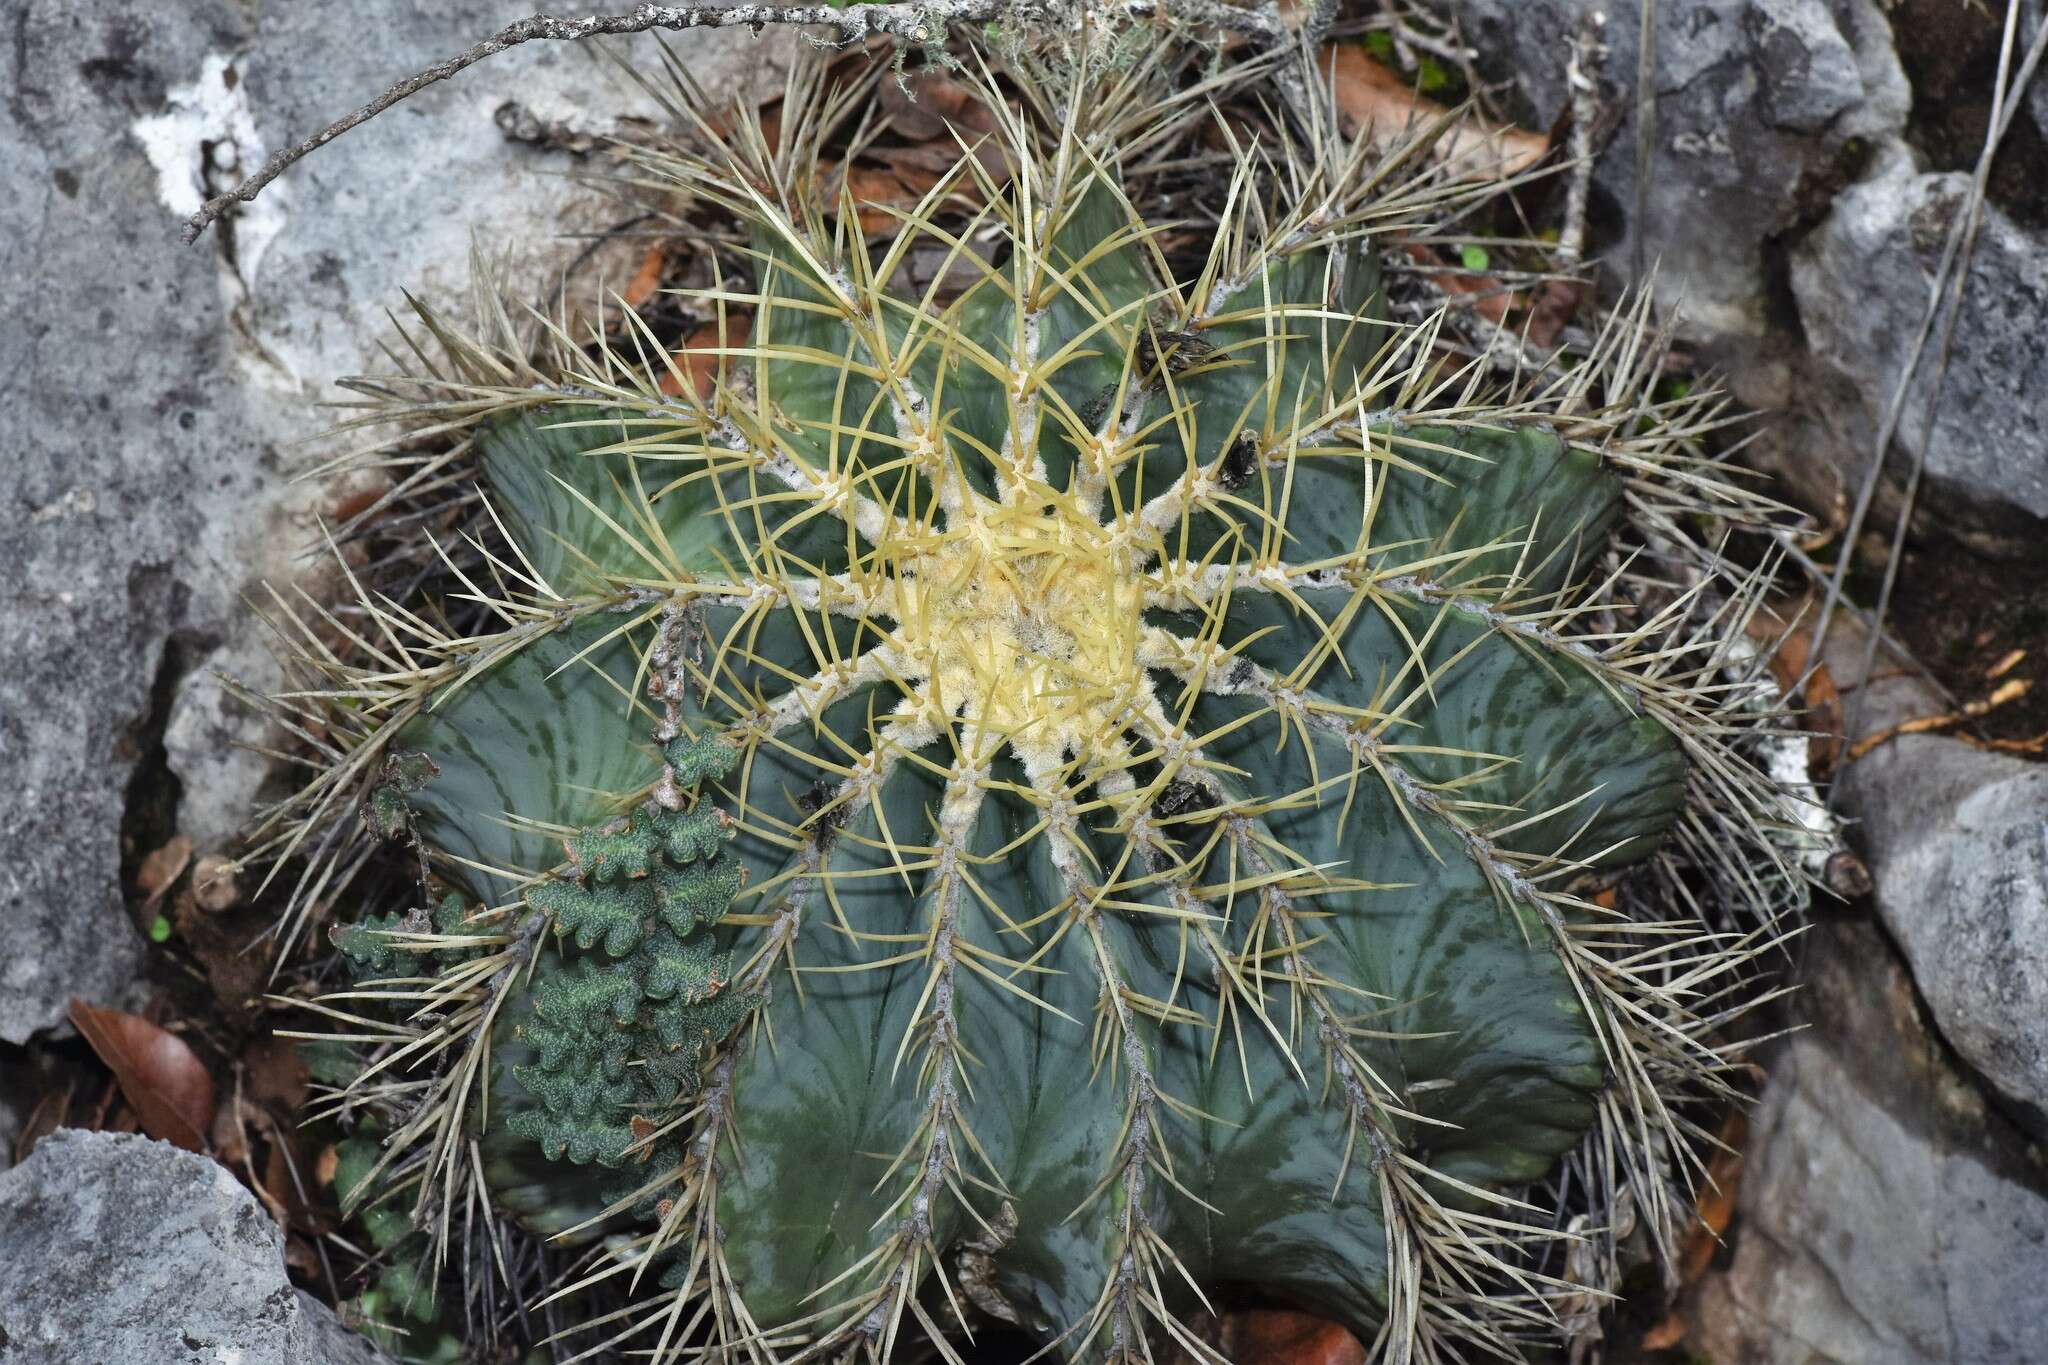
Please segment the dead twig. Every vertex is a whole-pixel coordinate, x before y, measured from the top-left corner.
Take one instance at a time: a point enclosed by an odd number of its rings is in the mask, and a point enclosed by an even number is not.
[[[1971,177],[1967,205],[1952,225],[1941,262],[1946,271],[1954,261],[1954,275],[1937,274],[1919,337],[1886,411],[1886,427],[1878,435],[1878,447],[1858,495],[1858,515],[1868,511],[1897,422],[1902,417],[1913,375],[1937,312],[1942,314],[1942,340],[1937,347],[1927,409],[1896,522],[1874,613],[1881,623],[1890,604],[1907,538],[1933,432],[1964,300],[1970,291],[1970,260],[1976,251],[1976,232],[1985,220],[1985,197],[1991,183],[1991,166],[2048,46],[2048,22],[2042,25],[2013,75],[2013,42],[2019,33],[2019,0],[2010,0],[2005,11],[2005,38],[1999,50],[1999,77],[1993,93],[1993,117]],[[1829,590],[1832,601],[1840,596],[1853,558],[1858,522],[1852,519]],[[1941,299],[1951,281],[1955,292]],[[1827,616],[1822,617],[1820,630],[1827,631]],[[1875,643],[1868,652],[1874,660]]]
[[[1657,0],[1639,0],[1638,54],[1636,100],[1636,178],[1633,209],[1631,278],[1640,284],[1647,276],[1646,250],[1650,173],[1655,147],[1656,84],[1655,76]]]
[[[1059,0],[919,0],[915,3],[867,3],[845,6],[714,3],[675,5],[642,4],[627,13],[564,19],[541,13],[513,24],[455,56],[399,81],[377,97],[307,138],[279,151],[233,189],[206,201],[186,222],[181,239],[188,246],[236,204],[252,202],[268,185],[297,161],[412,95],[508,49],[532,41],[582,41],[590,38],[698,28],[747,27],[757,31],[768,25],[835,29],[840,43],[849,45],[879,36],[921,45],[942,43],[951,24],[1002,21],[1019,25],[1059,19]],[[1240,8],[1215,0],[1122,0],[1120,10],[1131,19],[1170,17],[1193,26],[1243,34],[1270,46],[1289,36],[1284,25],[1265,8]]]
[[[1567,144],[1569,170],[1564,217],[1555,256],[1560,269],[1569,270],[1581,263],[1585,246],[1590,185],[1596,152],[1595,137],[1602,114],[1598,80],[1607,50],[1603,40],[1607,16],[1600,10],[1590,10],[1582,17],[1567,65],[1567,83],[1570,94],[1571,123]]]
[[[2020,12],[2019,0],[2009,0],[1991,115],[1964,209],[1951,227],[1923,320],[1880,427],[1871,464],[1858,497],[1816,633],[1823,639],[1830,623],[1829,610],[1838,601],[1852,565],[1863,516],[1867,514],[1918,364],[1938,315],[1941,320],[1941,333],[1920,439],[1915,448],[1873,615],[1880,624],[1886,616],[1904,551],[1904,543],[1934,432],[1934,425],[1950,361],[1955,330],[1970,284],[1970,265],[1982,220],[1992,163],[2048,45],[2048,20],[2041,23],[2016,73],[2011,69]],[[1846,722],[1853,725],[1860,707],[1860,695],[1851,702]],[[1875,636],[1866,648],[1865,675],[1875,658]]]
[[[1852,763],[1899,736],[1943,730],[1978,718],[2027,694],[2031,685],[2026,679],[2014,679],[2003,684],[1986,697],[1946,713],[1912,719],[1889,726],[1857,740],[1847,751],[1846,761]],[[2016,746],[2025,751],[2028,745]]]

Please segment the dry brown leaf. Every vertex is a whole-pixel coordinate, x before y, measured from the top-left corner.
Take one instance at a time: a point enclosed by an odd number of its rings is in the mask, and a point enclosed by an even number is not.
[[[247,1093],[251,1099],[286,1117],[294,1116],[306,1100],[310,1084],[310,1076],[292,1040],[266,1034],[245,1048],[241,1059],[247,1075]]]
[[[1842,752],[1842,709],[1839,691],[1825,663],[1809,671],[1815,611],[1809,609],[1797,614],[1798,624],[1788,631],[1786,622],[1794,617],[1767,608],[1752,615],[1748,633],[1758,645],[1775,649],[1768,663],[1774,680],[1787,696],[1798,696],[1804,707],[1803,726],[1818,733],[1809,744],[1809,765],[1816,778],[1833,771]]]
[[[682,375],[680,382],[674,372],[664,373],[659,384],[660,391],[670,396],[682,396],[686,386],[695,396],[707,395],[711,390],[722,359],[717,347],[745,347],[751,335],[751,316],[743,313],[728,313],[725,318],[726,340],[721,344],[718,320],[714,319],[698,326],[674,354],[675,365]]]
[[[1587,286],[1579,280],[1551,279],[1539,284],[1532,293],[1526,332],[1528,343],[1539,350],[1548,350],[1556,344],[1565,327],[1576,317],[1587,293]]]
[[[216,914],[232,907],[240,901],[241,892],[235,874],[238,868],[233,860],[221,854],[206,854],[199,859],[193,869],[191,892],[195,904],[207,913]]]
[[[115,1076],[125,1101],[133,1108],[145,1134],[191,1151],[202,1152],[214,1117],[215,1087],[205,1066],[183,1040],[147,1020],[122,1011],[103,1009],[74,998],[68,1010],[72,1022]]]
[[[1408,130],[1424,128],[1452,112],[1447,107],[1423,95],[1398,73],[1372,59],[1362,46],[1347,42],[1331,44],[1324,49],[1322,69],[1332,77],[1340,124],[1347,135],[1369,127],[1375,140],[1390,142]],[[1495,125],[1468,115],[1446,131],[1432,154],[1463,179],[1509,179],[1534,167],[1550,149],[1548,137],[1511,125]]]
[[[137,887],[145,894],[145,908],[153,910],[189,864],[193,850],[193,840],[180,834],[144,857],[136,876]]]
[[[294,1233],[287,1236],[283,1259],[287,1267],[309,1281],[315,1279],[323,1272],[323,1264],[312,1239]]]
[[[1435,268],[1445,271],[1431,277],[1434,284],[1448,295],[1471,297],[1473,310],[1495,324],[1504,323],[1514,298],[1513,291],[1491,275],[1472,275],[1449,272],[1430,246],[1410,242],[1403,247],[1404,253],[1426,269]]]
[[[217,1161],[231,1168],[245,1162],[249,1153],[247,1118],[253,1110],[246,1099],[236,1095],[228,1102],[218,1106],[214,1115],[209,1136],[209,1149]]]
[[[323,1187],[332,1186],[338,1172],[338,1150],[336,1145],[330,1143],[322,1148],[316,1160],[314,1173],[317,1184]]]
[[[1689,1330],[1689,1324],[1683,1316],[1674,1311],[1650,1329],[1638,1343],[1643,1351],[1650,1352],[1671,1350],[1682,1344]]]
[[[76,1084],[75,1079],[66,1078],[63,1090],[52,1089],[44,1093],[28,1116],[15,1140],[11,1161],[17,1165],[25,1161],[42,1138],[61,1127],[75,1126],[70,1122]]]
[[[634,275],[620,295],[627,308],[638,309],[653,297],[660,284],[667,263],[667,246],[657,243],[648,249]]]
[[[886,82],[876,96],[878,105],[887,115],[890,128],[909,145],[872,147],[866,157],[893,170],[911,168],[939,177],[958,164],[965,148],[972,148],[984,171],[998,184],[1008,179],[1008,164],[1003,154],[1000,127],[993,111],[965,84],[937,74],[913,78],[908,96],[893,82]],[[971,190],[972,180],[962,181]]]
[[[943,172],[906,162],[885,167],[855,165],[846,171],[846,182],[856,203],[859,223],[864,234],[874,235],[892,231],[902,220],[890,210],[911,210],[943,177]]]
[[[1233,1360],[1274,1365],[1363,1365],[1367,1354],[1358,1339],[1340,1325],[1299,1312],[1261,1309],[1229,1314],[1223,1330],[1223,1354]]]
[[[279,1134],[272,1133],[263,1179],[256,1191],[266,1205],[281,1228],[290,1228],[295,1222],[294,1211],[301,1202],[297,1183],[292,1177],[290,1160]]]
[[[1689,1285],[1697,1281],[1710,1265],[1733,1216],[1748,1131],[1747,1118],[1741,1110],[1734,1110],[1725,1121],[1718,1136],[1725,1149],[1716,1149],[1708,1162],[1706,1177],[1701,1183],[1695,1200],[1696,1217],[1679,1256],[1680,1285]]]
[[[896,81],[885,81],[877,91],[876,106],[895,133],[909,142],[954,145],[950,129],[956,129],[971,142],[975,136],[998,132],[996,114],[965,84],[937,72],[926,72],[908,80],[908,91]]]

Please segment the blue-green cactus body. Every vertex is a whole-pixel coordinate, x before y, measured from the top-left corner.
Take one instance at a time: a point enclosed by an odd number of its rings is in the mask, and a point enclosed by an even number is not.
[[[637,589],[640,612],[584,611],[469,679],[401,737],[440,770],[411,800],[421,835],[491,896],[561,861],[533,826],[575,829],[567,869],[518,893],[553,928],[529,995],[505,1012],[516,1047],[492,1131],[575,1161],[648,1170],[631,1125],[712,1084],[726,1120],[711,1208],[731,1286],[764,1329],[912,1297],[969,1242],[988,1249],[989,1288],[1015,1318],[1080,1355],[1114,1348],[1154,1296],[1181,1303],[1190,1283],[1253,1282],[1378,1333],[1444,1251],[1417,1245],[1504,1215],[1483,1193],[1536,1181],[1589,1129],[1607,1073],[1599,1008],[1560,954],[1562,879],[1640,860],[1681,808],[1680,749],[1560,626],[1617,514],[1621,486],[1596,456],[1537,426],[1427,426],[1360,404],[1385,336],[1373,258],[1353,241],[1265,251],[1250,276],[1174,320],[1106,169],[1060,184],[1034,310],[1018,322],[1019,275],[941,311],[907,300],[849,318],[845,278],[822,276],[801,227],[762,230],[750,397],[710,413],[626,404],[528,410],[483,432],[483,467],[521,553],[557,595]],[[1016,646],[1005,658],[961,601],[1030,579],[1049,606],[990,608]],[[979,566],[908,607],[944,567],[927,543],[987,525]],[[1059,687],[1033,701],[1023,671],[1042,649]],[[556,1231],[526,1161],[515,1202]],[[1057,575],[1093,576],[1095,607],[1058,598]],[[727,1064],[711,1079],[694,1064],[728,1035]],[[1147,528],[1138,509],[1178,497],[1184,505]],[[1106,549],[1089,527],[1141,543]]]
[[[437,1061],[435,1087],[394,1126],[391,1154],[428,1151],[421,1209],[479,1168],[497,1207],[532,1231],[587,1247],[594,1281],[643,1296],[629,1348],[763,1359],[947,1332],[972,1309],[1012,1320],[1070,1359],[1137,1359],[1218,1286],[1249,1285],[1344,1321],[1390,1361],[1512,1353],[1571,1291],[1538,1186],[1593,1133],[1603,1182],[1627,1182],[1655,1237],[1674,1224],[1663,1186],[1687,1159],[1675,1098],[1724,1064],[1693,1004],[1717,999],[1738,956],[1676,908],[1639,917],[1594,895],[1700,819],[1700,793],[1760,791],[1721,739],[1714,652],[1673,634],[1688,609],[1627,571],[1631,524],[1681,440],[1576,388],[1497,403],[1389,305],[1374,233],[1394,220],[1360,147],[1243,146],[1197,229],[1147,220],[1116,161],[1120,132],[1143,133],[1143,82],[1099,71],[1056,99],[1013,70],[1029,109],[977,84],[997,144],[875,242],[820,164],[834,105],[796,81],[776,140],[743,114],[727,146],[634,151],[645,180],[749,228],[690,306],[749,324],[709,385],[689,381],[635,319],[586,343],[558,330],[552,361],[463,344],[413,412],[469,429],[490,516],[457,608],[417,612],[419,668],[379,661],[336,693],[387,721],[354,741],[370,829],[414,841],[476,912],[457,921],[393,916],[340,931],[355,970],[405,980],[435,1036],[394,1032],[387,1068]],[[950,256],[951,294],[898,287],[913,249]],[[443,1066],[438,1037],[467,1030],[467,1053]],[[1721,496],[1686,464],[1686,499]]]

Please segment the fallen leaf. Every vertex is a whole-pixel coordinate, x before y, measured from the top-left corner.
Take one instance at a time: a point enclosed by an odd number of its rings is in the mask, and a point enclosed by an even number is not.
[[[1556,344],[1565,327],[1575,318],[1587,293],[1586,284],[1577,280],[1553,279],[1542,282],[1533,292],[1526,329],[1528,344],[1540,350],[1548,350]]]
[[[1340,1325],[1296,1311],[1261,1309],[1230,1314],[1223,1331],[1223,1353],[1228,1359],[1267,1365],[1364,1365],[1365,1351],[1358,1339]]]
[[[1324,50],[1322,68],[1332,79],[1340,124],[1347,136],[1368,128],[1374,141],[1390,145],[1407,131],[1428,128],[1453,111],[1417,91],[1403,76],[1376,61],[1355,42],[1330,43]],[[1534,167],[1549,151],[1549,138],[1512,125],[1490,124],[1468,114],[1445,130],[1430,154],[1464,179],[1509,179]]]
[[[247,951],[252,932],[245,915],[203,912],[197,896],[180,894],[170,915],[187,953],[200,964],[217,999],[230,1010],[252,1010],[268,986],[269,972],[264,954]]]
[[[965,149],[972,149],[983,170],[999,185],[1008,179],[1009,169],[995,112],[964,83],[936,73],[911,79],[908,96],[893,81],[883,84],[876,103],[887,117],[889,128],[909,145],[870,147],[867,158],[892,169],[912,168],[939,177],[957,165]]]
[[[74,998],[69,1005],[70,1020],[114,1074],[124,1099],[135,1111],[143,1132],[193,1152],[203,1152],[214,1114],[215,1097],[213,1079],[186,1042],[146,1019],[122,1011],[103,1009]]]
[[[638,309],[653,297],[661,281],[667,263],[667,246],[658,242],[647,250],[635,274],[622,291],[621,297],[627,308]]]
[[[137,887],[145,893],[145,909],[153,910],[189,864],[193,850],[193,840],[180,834],[144,857],[136,876]]]
[[[316,1159],[315,1170],[315,1178],[318,1185],[325,1187],[332,1185],[338,1171],[338,1148],[332,1143],[324,1146]]]
[[[247,1074],[247,1092],[252,1100],[268,1106],[287,1117],[295,1115],[306,1099],[311,1078],[292,1040],[264,1034],[244,1050],[241,1060]]]
[[[1682,1344],[1689,1330],[1689,1325],[1684,1317],[1674,1311],[1650,1329],[1640,1341],[1640,1349],[1650,1352],[1672,1350]]]
[[[687,389],[692,396],[705,396],[710,392],[722,361],[732,359],[719,353],[719,347],[744,347],[751,336],[751,316],[743,313],[728,313],[725,318],[726,337],[721,343],[718,319],[705,322],[696,328],[674,354],[676,372],[665,373],[659,383],[660,392],[672,396],[682,396]]]
[[[72,1105],[75,1097],[75,1079],[67,1079],[63,1090],[52,1089],[43,1094],[23,1124],[14,1144],[11,1161],[17,1165],[25,1161],[42,1138],[61,1127],[75,1126],[70,1121]]]
[[[927,70],[902,83],[887,80],[876,92],[876,109],[894,132],[910,143],[941,142],[953,146],[951,130],[956,129],[971,141],[975,135],[994,134],[998,129],[995,113],[968,85],[936,71]]]
[[[1694,1284],[1709,1267],[1734,1214],[1748,1130],[1746,1115],[1739,1109],[1731,1112],[1718,1135],[1721,1145],[1710,1158],[1695,1199],[1695,1219],[1679,1254],[1679,1277],[1681,1286]]]
[[[237,1166],[247,1159],[249,1152],[246,1119],[249,1106],[245,1099],[237,1095],[230,1102],[217,1106],[209,1135],[209,1148],[217,1161],[229,1167]]]
[[[1811,610],[1789,610],[1784,616],[1769,608],[1752,615],[1748,631],[1754,643],[1774,650],[1768,662],[1775,682],[1788,697],[1797,696],[1803,704],[1803,727],[1816,733],[1809,744],[1808,765],[1816,778],[1834,771],[1842,753],[1842,711],[1839,691],[1825,662],[1811,668],[1812,623],[1816,614]],[[1787,621],[1798,622],[1788,630]]]
[[[326,520],[337,525],[344,525],[371,508],[392,488],[389,478],[378,477],[358,478],[352,481],[341,483],[331,497],[325,513]]]
[[[322,1272],[323,1264],[313,1242],[308,1238],[294,1233],[287,1236],[283,1259],[287,1267],[309,1280],[316,1278]]]
[[[1473,310],[1498,325],[1505,322],[1510,305],[1514,299],[1513,291],[1492,276],[1450,273],[1431,247],[1418,243],[1409,243],[1402,249],[1410,258],[1425,268],[1443,272],[1431,275],[1432,282],[1448,296],[1463,296],[1471,299]]]
[[[295,1220],[293,1211],[302,1201],[297,1182],[293,1178],[289,1156],[281,1140],[273,1133],[262,1182],[256,1191],[270,1210],[275,1221],[284,1229],[293,1226]]]
[[[873,235],[889,232],[902,221],[894,210],[913,209],[943,177],[943,173],[912,164],[906,161],[886,168],[856,165],[846,171],[846,183],[856,204],[859,223],[864,234]]]
[[[217,914],[239,903],[241,892],[236,876],[237,864],[231,859],[221,854],[208,854],[200,857],[193,870],[191,889],[194,901],[204,911]]]

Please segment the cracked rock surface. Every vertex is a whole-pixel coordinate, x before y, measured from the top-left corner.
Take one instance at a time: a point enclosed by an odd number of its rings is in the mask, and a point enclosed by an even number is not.
[[[1456,15],[1485,75],[1505,82],[1528,127],[1551,128],[1567,105],[1564,63],[1582,14],[1593,9],[1608,14],[1603,88],[1620,121],[1593,177],[1598,216],[1614,230],[1596,245],[1612,277],[1623,278],[1638,257],[1656,271],[1659,294],[1683,311],[1686,336],[1753,340],[1772,329],[1772,280],[1766,245],[1818,210],[1871,141],[1902,130],[1911,96],[1877,0],[1674,0],[1656,7],[1650,168],[1639,215],[1634,98],[1640,38],[1636,7],[1602,0],[1453,0],[1444,7]]]
[[[2048,766],[1937,734],[1906,734],[1874,749],[1843,772],[1836,806],[1871,874],[1872,894],[1848,906],[1823,898],[1810,931],[1794,943],[1796,991],[1776,1021],[1801,1031],[1762,1052],[1767,1075],[1746,1146],[1729,1255],[1683,1303],[1687,1353],[1720,1365],[2027,1365],[2048,1359],[2048,1158]],[[1566,105],[1563,55],[1584,11],[1609,13],[1603,94],[1622,122],[1594,170],[1595,252],[1608,285],[1635,285],[1634,258],[1657,266],[1657,294],[1684,350],[1723,373],[1737,400],[1757,413],[1743,459],[1776,477],[1779,495],[1838,528],[1871,463],[1875,437],[1921,323],[1944,244],[1961,207],[1990,95],[1982,57],[1994,50],[2005,6],[1978,13],[1918,0],[1666,0],[1656,6],[1650,170],[1638,212],[1636,81],[1640,8],[1588,0],[1441,0],[1528,127],[1549,128]],[[1909,569],[2021,600],[2048,562],[2048,329],[2048,231],[2033,193],[2043,174],[2038,155],[1995,174],[1937,403],[1938,330],[1907,393],[1859,561],[1875,574],[1915,456],[1926,460],[1907,551]],[[1895,659],[1859,689],[1863,636],[1839,617],[1827,653],[1833,683],[1860,708],[1859,735],[1951,707]],[[2013,147],[2038,149],[2048,128],[2048,81],[2037,76]],[[2040,652],[2039,627],[2011,614],[1945,628],[1965,644],[1985,620],[2020,621],[2000,644]],[[2017,50],[2025,51],[2048,7],[2024,0]],[[1955,685],[1967,700],[1990,688],[1980,674]]]
[[[1729,1266],[1709,1278],[1690,1317],[1699,1325],[1691,1342],[1707,1360],[1755,1365],[1907,1365],[1918,1362],[2018,1365],[2048,1359],[2048,1319],[2040,1311],[2042,1284],[2048,1284],[2048,1200],[2036,1161],[1941,1049],[1918,1010],[1911,981],[1874,925],[1836,917],[1815,926],[1804,945],[1804,1017],[1812,1024],[1771,1062],[1770,1081],[1752,1127]]]
[[[317,1300],[292,1287],[283,1263],[283,1234],[250,1193],[213,1160],[137,1135],[59,1130],[39,1142],[29,1159],[0,1178],[0,1365],[191,1365],[195,1361],[258,1365],[389,1365],[388,1359]]]
[[[1878,914],[1907,959],[1941,1034],[1973,1069],[1986,1078],[2035,1135],[2048,1137],[2048,766],[1970,747],[1949,737],[1906,735],[1867,756],[1844,777],[1844,802],[1862,817],[1861,840],[1870,848]]]
[[[1838,805],[1871,869],[1875,895],[1856,906],[1821,897],[1807,932],[1792,943],[1798,989],[1785,1020],[1800,1030],[1762,1055],[1768,1075],[1747,1139],[1729,1260],[1698,1286],[1686,1315],[1696,1326],[1688,1342],[1709,1360],[1761,1365],[2027,1365],[2048,1358],[2048,1316],[2040,1311],[2040,1286],[2048,1283],[2048,1176],[2038,1141],[2044,963],[2041,861],[2048,851],[2047,767],[1980,751],[1946,735],[1901,735],[1848,766]],[[1881,657],[1864,697],[1856,731],[1867,735],[1940,706],[1921,680]],[[1826,649],[1828,667],[1839,681],[1857,677],[1865,639],[1852,625],[1839,626]]]
[[[538,43],[512,51],[348,134],[288,174],[253,207],[189,249],[178,244],[179,222],[205,192],[416,69],[460,50],[505,22],[503,7],[473,0],[422,7],[402,0],[255,7],[217,0],[175,6],[18,0],[0,35],[0,239],[0,450],[6,451],[0,557],[16,580],[0,606],[0,780],[11,796],[0,819],[0,913],[17,929],[0,969],[0,1038],[13,1043],[60,1024],[70,996],[114,1003],[136,976],[143,946],[122,905],[121,871],[175,831],[223,849],[251,808],[266,761],[231,744],[260,737],[211,676],[220,669],[261,688],[277,680],[243,593],[318,573],[306,556],[333,491],[290,481],[324,447],[303,445],[333,423],[333,379],[374,367],[402,288],[458,305],[469,287],[471,234],[523,279],[545,279],[583,247],[563,234],[606,227],[608,209],[563,176],[580,164],[572,153],[508,139],[494,116],[510,91],[545,126],[598,131],[650,109],[588,52]],[[741,33],[689,34],[693,76],[718,93],[740,81],[777,81],[786,45]]]
[[[2048,232],[2028,230],[1992,203],[1986,206],[1971,259],[1968,302],[1956,315],[1945,368],[1939,362],[1942,331],[1934,331],[1901,406],[1890,467],[1896,480],[1917,454],[1926,462],[1923,500],[1964,543],[1985,554],[2040,552],[2048,533],[2048,409],[2040,400],[2048,385]],[[1969,175],[1922,171],[1902,149],[1892,149],[1873,174],[1838,195],[1824,223],[1792,252],[1790,279],[1802,324],[1816,357],[1846,380],[1857,401],[1845,406],[1862,449],[1873,449],[1876,431],[1906,368],[1949,233],[1967,198]]]

